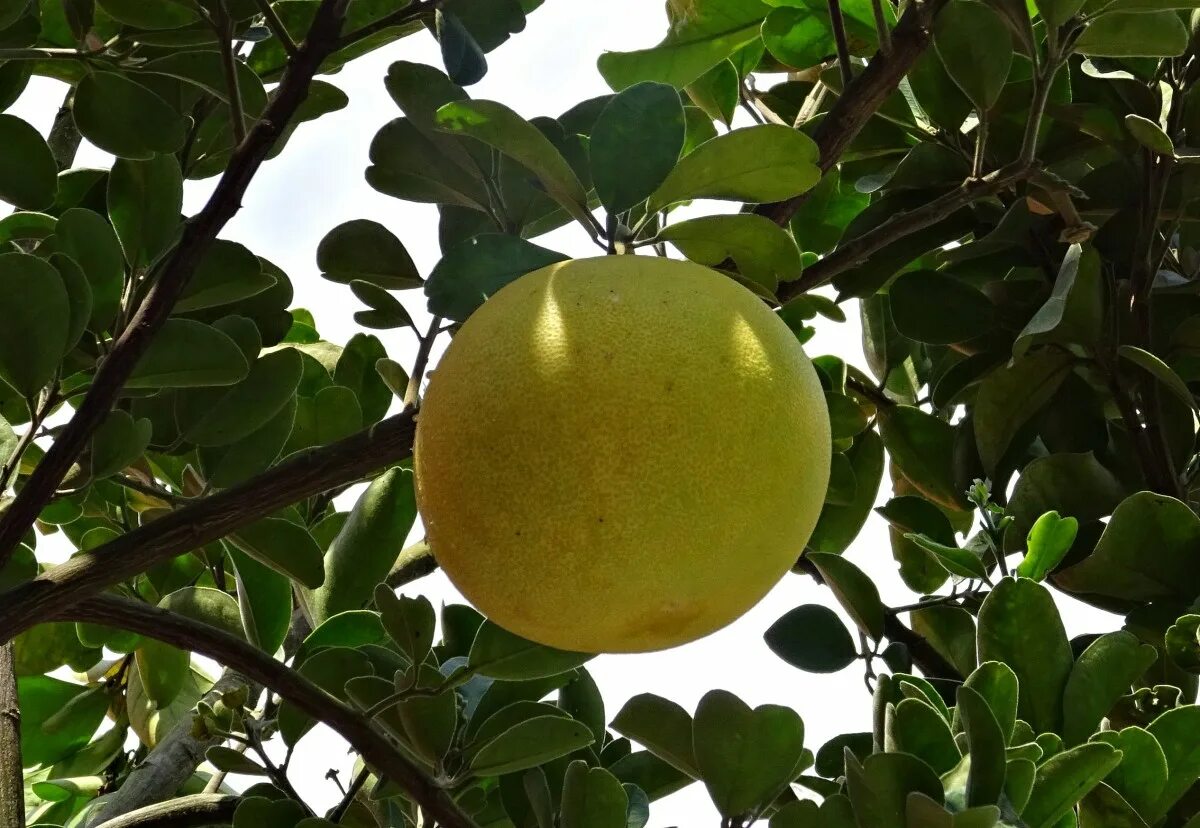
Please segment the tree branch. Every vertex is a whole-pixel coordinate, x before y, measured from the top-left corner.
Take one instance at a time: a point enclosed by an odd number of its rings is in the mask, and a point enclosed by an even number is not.
[[[185,224],[180,241],[154,273],[155,283],[97,372],[89,390],[71,420],[26,482],[24,488],[0,521],[0,568],[10,559],[20,538],[31,526],[110,409],[111,405],[175,304],[203,256],[226,223],[237,213],[249,184],[308,93],[309,87],[324,58],[336,48],[348,0],[321,0],[306,39],[285,72],[272,101],[244,142],[234,150],[230,162],[206,206]]]
[[[101,595],[62,610],[56,615],[59,619],[98,623],[132,631],[213,658],[273,691],[303,712],[326,724],[345,738],[364,760],[398,785],[444,828],[476,828],[470,818],[462,812],[449,794],[395,749],[388,739],[358,712],[329,695],[305,677],[246,642],[222,630],[163,609],[113,595]]]
[[[841,11],[840,0],[827,0],[829,14],[835,42],[836,50],[843,88],[848,88],[853,81],[853,71],[845,27],[845,22]]]
[[[835,165],[849,144],[908,73],[917,59],[931,43],[931,25],[935,15],[949,0],[912,0],[891,34],[888,54],[877,53],[853,82],[845,86],[837,101],[823,117],[812,135],[820,153],[817,164],[823,174]],[[807,198],[806,193],[781,202],[758,205],[754,212],[769,218],[782,226],[787,224]]]
[[[381,467],[402,460],[411,454],[415,423],[413,411],[387,418],[372,428],[322,448],[310,450],[280,464],[250,480],[165,515],[92,550],[75,554],[71,559],[0,595],[0,641],[8,640],[53,613],[142,572],[157,562],[194,550],[301,499],[363,477]]]
[[[847,242],[841,244],[832,252],[805,269],[800,278],[780,285],[779,298],[781,302],[786,302],[816,287],[826,284],[839,274],[855,266],[897,239],[933,225],[974,201],[999,193],[1030,174],[1030,167],[1019,162],[969,182],[918,208],[896,214],[873,229]]]
[[[271,4],[271,0],[255,0],[264,18],[264,22],[275,38],[280,42],[281,46],[290,59],[296,58],[298,53],[298,47],[292,38]]]
[[[404,25],[434,14],[439,4],[439,0],[417,0],[403,8],[382,17],[346,34],[338,40],[337,49],[342,49],[361,41],[377,33],[387,29]]]
[[[0,828],[25,828],[21,741],[21,719],[16,680],[13,642],[0,645]]]
[[[150,805],[101,823],[99,828],[202,828],[206,826],[231,825],[233,814],[241,800],[239,796],[219,794],[195,794],[179,797],[163,803]]]

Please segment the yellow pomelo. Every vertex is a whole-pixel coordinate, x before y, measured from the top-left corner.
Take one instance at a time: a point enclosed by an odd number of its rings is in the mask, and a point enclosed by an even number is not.
[[[800,556],[820,513],[828,481],[831,442],[822,386],[794,334],[755,295],[724,275],[691,263],[641,256],[612,256],[566,262],[526,275],[495,293],[461,328],[433,373],[418,418],[415,452],[417,496],[432,551],[449,578],[483,613],[508,630],[546,645],[582,652],[636,652],[666,648],[700,638],[732,622],[759,601]]]

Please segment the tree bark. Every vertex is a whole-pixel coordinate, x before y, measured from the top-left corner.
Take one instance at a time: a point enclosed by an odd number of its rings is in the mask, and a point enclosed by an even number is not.
[[[18,703],[13,644],[9,642],[0,646],[0,828],[25,828],[20,719],[20,709]]]
[[[174,799],[165,803],[150,805],[101,824],[102,828],[197,828],[231,824],[234,812],[241,799],[235,795],[212,794],[195,794]]]

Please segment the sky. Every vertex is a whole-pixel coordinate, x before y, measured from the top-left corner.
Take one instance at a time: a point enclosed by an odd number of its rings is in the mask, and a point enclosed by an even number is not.
[[[264,164],[243,201],[243,208],[220,236],[242,243],[287,271],[295,287],[295,306],[310,309],[324,338],[342,344],[358,330],[351,315],[362,308],[347,288],[321,279],[315,263],[316,246],[327,231],[345,221],[364,217],[387,225],[404,243],[421,272],[427,274],[439,258],[436,209],[395,200],[371,189],[363,178],[371,138],[382,125],[400,114],[382,85],[387,68],[396,59],[441,65],[436,42],[423,31],[358,60],[329,79],[349,95],[349,108],[301,127],[281,156]],[[601,655],[588,664],[604,696],[609,721],[630,697],[646,691],[670,698],[691,712],[705,691],[720,688],[734,693],[752,706],[768,703],[792,706],[805,719],[807,747],[813,750],[838,733],[869,729],[870,702],[860,661],[833,675],[809,675],[785,664],[766,647],[761,635],[780,615],[800,604],[817,602],[837,607],[829,593],[806,576],[788,575],[759,605],[729,627],[699,641],[669,651],[638,655]],[[529,18],[527,28],[490,55],[488,76],[468,90],[473,97],[499,100],[526,117],[557,115],[579,101],[609,92],[594,65],[602,51],[644,48],[660,40],[667,26],[662,4],[645,0],[610,0],[600,3],[549,0]],[[339,792],[324,776],[332,765],[348,781],[351,762],[339,738],[319,727],[300,742],[291,770],[292,781],[318,811],[337,802]],[[885,522],[874,514],[846,555],[875,578],[885,603],[897,605],[915,600],[896,575]],[[694,785],[652,805],[650,827],[717,825],[718,819],[702,785]],[[865,369],[856,306],[847,303],[848,321],[840,324],[818,319],[816,337],[805,346],[810,356],[831,353]],[[46,133],[63,94],[61,84],[39,78],[9,112],[25,118]],[[1070,601],[1065,614],[1069,634],[1112,629],[1118,620]],[[575,256],[595,255],[595,247],[573,225],[538,239],[541,245]],[[404,588],[403,593],[425,595],[435,604],[463,601],[444,577],[438,572]],[[391,357],[410,367],[417,347],[411,330],[379,332]],[[419,290],[396,293],[422,331],[430,319]],[[189,182],[185,194],[185,213],[199,211],[216,181]],[[76,166],[109,167],[112,158],[85,143]],[[711,213],[731,207],[709,204],[698,209]],[[891,496],[886,482],[879,494],[880,506]],[[348,509],[354,495],[338,503]],[[418,525],[411,539],[422,536]]]

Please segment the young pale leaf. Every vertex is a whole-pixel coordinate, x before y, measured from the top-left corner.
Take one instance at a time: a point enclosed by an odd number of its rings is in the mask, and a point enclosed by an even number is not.
[[[589,162],[596,193],[604,207],[612,214],[623,212],[644,201],[663,181],[674,166],[683,147],[685,135],[684,112],[678,92],[666,84],[646,82],[633,85],[611,99],[601,112],[590,133]]]
[[[986,113],[996,102],[1007,80],[1013,59],[1012,39],[1002,19],[989,6],[975,0],[956,0],[938,14],[934,29],[934,44],[947,72],[981,113]]]
[[[569,764],[564,777],[560,815],[560,828],[627,828],[628,797],[619,780],[603,768],[589,768],[586,762],[577,760]]]
[[[676,703],[652,694],[646,693],[632,697],[618,713],[612,723],[612,728],[617,732],[645,746],[650,752],[693,778],[699,778],[700,774],[693,751],[692,736],[693,721],[690,715]]]
[[[1069,811],[1121,761],[1121,754],[1110,745],[1102,743],[1087,743],[1058,754],[1045,761],[1038,769],[1032,793],[1021,815],[1022,820],[1032,828],[1052,828]]]
[[[681,159],[648,201],[647,211],[657,211],[682,201],[705,198],[758,202],[772,202],[792,197],[811,189],[820,179],[820,170],[816,165],[818,150],[816,144],[802,132],[777,124],[765,124],[737,129],[706,142]]]
[[[572,753],[593,743],[594,737],[589,729],[581,723],[558,716],[544,716],[519,723],[503,733],[475,753],[470,763],[471,772],[480,777],[497,776],[534,767]]]
[[[321,269],[323,277],[335,282],[346,283],[357,280],[367,282],[385,290],[399,290],[420,287],[422,283],[416,267],[404,245],[389,229],[374,221],[360,219],[344,223],[334,228],[322,239],[317,250],[317,266]]]
[[[308,598],[314,622],[318,624],[339,612],[362,608],[373,595],[376,585],[383,581],[400,551],[416,517],[416,509],[412,471],[395,466],[375,479],[356,503],[349,518],[325,554],[325,579],[321,586],[309,593]]]
[[[764,635],[768,647],[785,662],[808,672],[825,673],[837,672],[852,663],[858,655],[853,639],[840,618],[829,608],[816,604],[806,604],[789,611],[774,622]]]
[[[875,640],[882,638],[886,611],[873,581],[857,566],[842,556],[827,553],[809,552],[807,558],[816,566],[827,586],[829,586],[843,608],[851,617],[862,632]]]
[[[586,227],[595,223],[587,209],[587,194],[571,166],[554,145],[540,130],[507,107],[497,102],[479,100],[453,102],[442,106],[437,113],[437,123],[444,131],[477,139],[523,165],[538,178],[548,195]]]
[[[1055,732],[1060,728],[1063,714],[1062,695],[1072,667],[1072,653],[1059,613],[1049,592],[1042,586],[1028,579],[1004,578],[988,595],[979,611],[978,620],[979,656],[982,661],[997,661],[1007,664],[1017,676],[1020,691],[1019,714],[1039,732]]]
[[[459,322],[463,321],[491,295],[522,275],[568,259],[564,255],[538,246],[517,237],[501,234],[483,234],[460,243],[448,250],[429,275],[424,287],[431,312]]]
[[[477,633],[469,654],[469,666],[478,674],[501,680],[527,680],[557,675],[569,671],[593,658],[594,654],[570,652],[541,645],[518,636],[489,621],[485,621]]]
[[[134,268],[143,267],[157,259],[173,240],[179,228],[183,199],[182,173],[174,156],[163,152],[144,160],[117,158],[109,176],[107,194],[108,213],[124,252],[126,261]],[[185,290],[185,297],[193,292],[193,284],[200,276],[194,274]],[[186,310],[188,306],[176,304],[176,310]]]
[[[767,704],[752,710],[733,694],[715,689],[706,694],[699,703],[693,725],[693,744],[698,769],[713,801],[723,816],[729,816],[752,812],[770,803],[794,777],[803,751],[804,727],[799,715],[789,708]]]
[[[0,146],[4,146],[4,151],[0,156],[0,199],[20,209],[37,210],[49,207],[54,201],[57,190],[57,167],[50,150],[38,131],[24,120],[10,114],[0,114]]]
[[[172,317],[164,323],[134,369],[125,387],[149,389],[233,385],[247,376],[250,369],[246,359],[234,341],[216,328],[193,320]]]
[[[1060,563],[1070,549],[1075,539],[1078,529],[1078,522],[1074,517],[1062,518],[1055,510],[1043,514],[1034,524],[1027,537],[1027,551],[1016,572],[1019,576],[1041,581]]]
[[[25,398],[32,400],[41,388],[51,381],[66,351],[71,311],[70,302],[64,282],[58,271],[43,259],[22,253],[2,253],[0,257],[0,294],[4,299],[7,312],[0,328],[0,378]]]
[[[904,537],[932,555],[936,561],[952,575],[962,578],[987,579],[987,569],[981,559],[971,551],[960,547],[941,544],[923,535],[916,533],[907,533]]]

